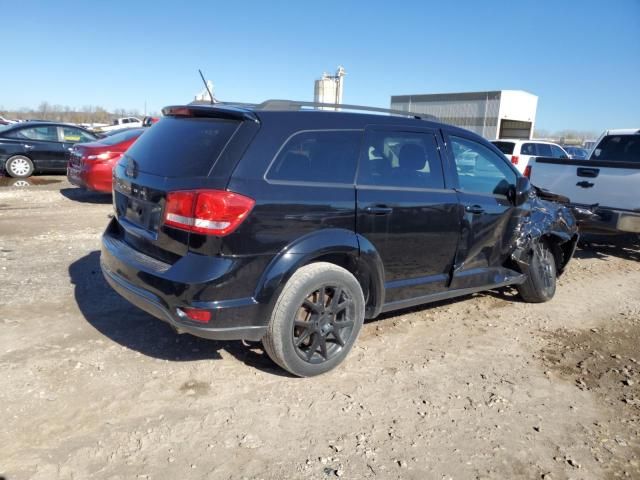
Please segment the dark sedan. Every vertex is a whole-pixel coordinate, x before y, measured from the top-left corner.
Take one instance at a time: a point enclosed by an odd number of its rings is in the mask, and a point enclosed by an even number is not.
[[[17,178],[25,178],[38,171],[66,173],[68,153],[76,143],[96,141],[97,137],[89,131],[74,125],[48,122],[36,122],[32,121],[0,126],[0,171],[4,170],[9,176]]]

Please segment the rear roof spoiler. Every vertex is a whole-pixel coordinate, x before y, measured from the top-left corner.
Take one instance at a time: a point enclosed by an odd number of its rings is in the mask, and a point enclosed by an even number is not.
[[[167,106],[162,109],[163,116],[175,116],[202,117],[219,118],[242,121],[247,120],[259,123],[257,116],[251,111],[236,105],[222,105],[200,104],[191,104],[187,105],[183,105]]]

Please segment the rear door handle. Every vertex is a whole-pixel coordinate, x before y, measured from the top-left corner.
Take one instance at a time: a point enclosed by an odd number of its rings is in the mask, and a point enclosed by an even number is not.
[[[590,188],[594,186],[595,184],[591,182],[586,181],[583,181],[579,182],[575,185],[584,188]]]
[[[479,205],[469,205],[465,206],[465,211],[469,213],[476,214],[481,214],[485,213],[485,211],[483,207]]]
[[[384,206],[370,206],[365,208],[365,212],[368,214],[375,215],[387,215],[393,212],[393,208]]]

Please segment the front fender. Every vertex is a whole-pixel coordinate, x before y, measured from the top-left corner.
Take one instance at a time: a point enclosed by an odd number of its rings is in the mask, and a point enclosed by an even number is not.
[[[340,258],[347,261],[349,270],[354,274],[368,294],[367,303],[367,318],[378,315],[384,301],[384,288],[382,263],[378,254],[373,246],[367,240],[351,231],[344,229],[324,229],[304,236],[294,241],[286,247],[271,260],[261,277],[256,288],[254,298],[259,302],[265,304],[269,303],[274,304],[282,289],[293,273],[301,267],[323,257]]]

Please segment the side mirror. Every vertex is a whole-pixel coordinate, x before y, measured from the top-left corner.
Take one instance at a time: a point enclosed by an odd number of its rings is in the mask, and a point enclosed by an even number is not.
[[[513,193],[513,202],[515,206],[519,206],[526,202],[530,194],[532,187],[530,183],[529,178],[523,176],[519,176],[517,180]]]

